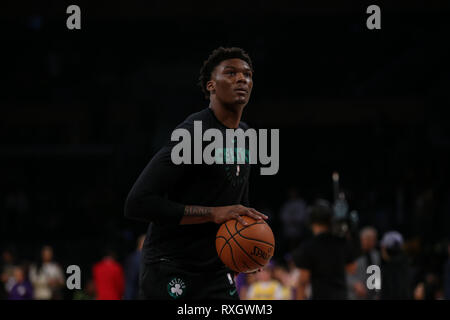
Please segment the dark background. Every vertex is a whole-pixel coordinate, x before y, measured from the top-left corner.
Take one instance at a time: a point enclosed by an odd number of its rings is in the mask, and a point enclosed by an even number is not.
[[[252,57],[255,70],[253,94],[242,119],[254,128],[280,128],[280,170],[276,176],[261,176],[253,169],[250,198],[253,207],[272,214],[271,223],[276,233],[278,225],[277,215],[290,187],[296,187],[309,204],[318,196],[332,200],[331,173],[338,171],[351,208],[359,211],[361,225],[375,225],[380,233],[393,229],[400,230],[407,240],[420,243],[424,269],[441,269],[450,228],[450,187],[449,183],[450,137],[446,114],[450,99],[449,32],[450,26],[448,1],[338,1],[283,1],[257,1],[247,4],[236,1],[217,2],[131,1],[121,2],[47,1],[36,3],[13,2],[1,4],[0,17],[1,54],[0,113],[0,246],[15,245],[22,259],[34,259],[43,243],[54,246],[57,260],[64,265],[75,264],[89,266],[100,257],[100,249],[107,243],[115,245],[122,258],[134,248],[136,236],[146,231],[146,224],[123,219],[124,200],[134,181],[155,152],[161,147],[173,128],[190,114],[208,106],[197,84],[200,67],[212,50],[219,46],[243,47]],[[366,9],[371,3],[381,6],[382,30],[368,30]],[[71,3],[81,6],[81,30],[67,30],[66,9]]]

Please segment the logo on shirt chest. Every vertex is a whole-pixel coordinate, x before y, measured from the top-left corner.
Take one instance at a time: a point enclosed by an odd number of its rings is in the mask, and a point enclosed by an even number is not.
[[[253,129],[248,129],[244,131],[242,128],[225,130],[225,137],[222,131],[216,128],[209,128],[203,134],[202,121],[194,121],[193,138],[191,136],[191,131],[184,128],[178,128],[171,134],[171,141],[180,141],[171,149],[171,157],[172,163],[176,165],[185,164],[235,164],[257,164],[258,160],[263,165],[270,165],[270,167],[261,167],[260,171],[262,175],[272,175],[278,173],[279,161],[279,138],[278,129],[274,129],[271,133],[270,146],[269,143],[266,129],[260,129],[258,133]],[[269,156],[268,150],[273,149]],[[239,162],[239,158],[244,161]],[[209,142],[205,146],[204,143]]]
[[[215,151],[215,159],[216,163],[235,164],[233,163],[242,164],[248,164],[249,162],[249,149],[239,148],[235,147],[237,148],[217,148],[213,151]]]
[[[224,169],[227,180],[231,182],[232,187],[237,187],[242,185],[248,178],[249,154],[249,150],[242,148],[216,148],[215,151],[215,157],[216,161],[224,163],[222,166]]]

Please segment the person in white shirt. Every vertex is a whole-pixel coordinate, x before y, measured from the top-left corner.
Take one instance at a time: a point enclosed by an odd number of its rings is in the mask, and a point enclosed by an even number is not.
[[[245,299],[250,300],[289,300],[291,297],[291,293],[288,287],[283,286],[281,283],[272,276],[273,268],[273,264],[269,264],[263,268],[255,274],[256,281],[251,284],[248,289]]]
[[[34,299],[39,300],[49,300],[62,299],[62,289],[65,282],[65,278],[61,267],[57,263],[53,261],[53,249],[49,246],[44,246],[41,251],[41,259],[39,263],[30,265],[29,277],[34,289]]]

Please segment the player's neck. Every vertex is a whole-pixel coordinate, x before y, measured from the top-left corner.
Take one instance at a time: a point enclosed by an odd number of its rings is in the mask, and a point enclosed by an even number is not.
[[[224,125],[229,128],[234,128],[234,129],[238,128],[241,118],[244,106],[245,105],[237,106],[225,106],[216,100],[211,100],[209,107],[213,110],[214,114],[219,121]]]

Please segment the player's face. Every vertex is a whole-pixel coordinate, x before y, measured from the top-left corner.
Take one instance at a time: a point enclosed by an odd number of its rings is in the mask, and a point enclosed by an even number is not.
[[[226,105],[245,105],[248,103],[251,93],[253,85],[252,75],[252,71],[247,62],[237,58],[235,59],[230,59],[222,61],[215,69],[209,82],[207,87],[211,95],[216,95],[214,97]]]

